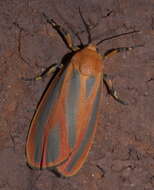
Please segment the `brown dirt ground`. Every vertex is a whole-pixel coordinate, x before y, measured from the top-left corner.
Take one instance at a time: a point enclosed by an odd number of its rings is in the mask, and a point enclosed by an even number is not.
[[[106,1],[92,0],[43,0],[0,0],[0,7],[0,113],[1,111],[0,123],[0,190],[58,190],[62,189],[73,190],[88,190],[89,188],[93,190],[150,190],[154,189],[154,49],[154,35],[153,31],[147,33],[147,30],[154,30],[154,4],[153,0],[110,0]],[[69,51],[55,31],[46,22],[41,14],[43,12],[64,26],[70,31],[74,31],[78,32],[84,29],[78,10],[79,5],[87,21],[91,25],[99,23],[92,33],[93,39],[98,40],[124,32],[127,32],[135,29],[144,31],[142,33],[125,36],[105,42],[98,47],[102,53],[111,48],[144,44],[144,47],[137,48],[126,53],[121,53],[110,58],[105,61],[105,72],[109,73],[113,78],[114,85],[121,97],[129,102],[129,106],[124,106],[116,102],[107,93],[105,87],[102,95],[104,99],[99,119],[99,124],[94,144],[87,161],[83,167],[77,175],[68,179],[59,178],[49,171],[40,171],[32,170],[26,166],[25,149],[25,144],[30,122],[39,100],[48,82],[50,77],[43,81],[33,82],[27,82],[20,79],[23,77],[32,77],[42,72],[47,67],[53,63],[60,62],[61,58]],[[103,18],[109,11],[113,12],[107,17]],[[86,38],[85,32],[82,35],[84,42]]]

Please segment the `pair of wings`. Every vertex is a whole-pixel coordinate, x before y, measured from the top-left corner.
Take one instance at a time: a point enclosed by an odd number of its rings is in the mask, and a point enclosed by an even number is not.
[[[72,63],[70,63],[66,70],[56,76],[49,86],[39,105],[37,110],[34,115],[28,135],[26,147],[27,161],[30,166],[34,168],[49,168],[54,167],[64,176],[71,176],[77,173],[77,172],[81,167],[86,159],[94,138],[96,129],[97,115],[100,99],[102,75],[100,74],[96,76],[91,75],[87,76],[83,75],[80,71],[76,69]]]

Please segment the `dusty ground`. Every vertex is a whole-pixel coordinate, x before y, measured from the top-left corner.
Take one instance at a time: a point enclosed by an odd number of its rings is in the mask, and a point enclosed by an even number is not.
[[[73,0],[12,0],[0,0],[0,7],[0,114],[0,190],[58,190],[62,189],[73,190],[85,190],[89,189],[96,190],[150,190],[154,189],[154,49],[154,33],[145,31],[150,30],[154,30],[154,4],[153,0],[109,0],[105,1],[93,0]],[[53,63],[60,62],[61,58],[69,51],[57,34],[46,22],[40,13],[44,12],[71,31],[81,32],[84,28],[78,12],[79,5],[87,21],[90,25],[99,23],[92,33],[95,40],[99,40],[113,35],[134,30],[142,30],[142,33],[125,36],[112,40],[106,42],[100,45],[99,49],[102,53],[108,49],[117,47],[144,44],[144,46],[126,53],[121,53],[105,61],[105,71],[113,77],[113,81],[116,88],[121,97],[129,102],[129,106],[124,106],[114,101],[107,93],[105,88],[102,89],[103,93],[104,102],[100,113],[99,124],[94,145],[84,166],[76,176],[66,179],[59,178],[49,171],[34,171],[27,167],[25,156],[25,143],[29,125],[37,104],[50,78],[36,82],[27,82],[20,79],[23,77],[32,77],[42,72],[47,67]],[[84,32],[82,36],[85,42],[86,36]],[[107,17],[103,18],[110,11],[112,13]]]

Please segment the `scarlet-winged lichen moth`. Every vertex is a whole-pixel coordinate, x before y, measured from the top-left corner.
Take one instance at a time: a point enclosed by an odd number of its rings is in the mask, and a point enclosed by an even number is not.
[[[33,168],[37,168],[41,169],[48,168],[54,168],[62,175],[67,177],[75,175],[82,166],[86,159],[93,142],[96,130],[97,122],[98,110],[100,99],[102,83],[102,79],[104,79],[112,96],[121,103],[123,103],[117,96],[113,88],[111,80],[107,80],[106,75],[103,75],[103,58],[107,56],[108,54],[125,50],[129,50],[133,48],[118,48],[112,50],[103,57],[96,51],[96,45],[91,45],[91,35],[83,17],[81,17],[86,27],[88,34],[88,45],[83,46],[82,44],[78,47],[74,47],[69,34],[53,20],[47,18],[45,14],[43,14],[46,19],[61,36],[66,44],[72,51],[73,56],[71,58],[67,66],[60,70],[56,75],[49,86],[40,102],[32,120],[27,140],[26,149],[27,163]],[[133,31],[125,34],[133,33],[138,31]],[[56,69],[51,67],[51,71]],[[96,44],[100,44],[103,41],[101,41]],[[117,35],[116,37],[121,35]]]

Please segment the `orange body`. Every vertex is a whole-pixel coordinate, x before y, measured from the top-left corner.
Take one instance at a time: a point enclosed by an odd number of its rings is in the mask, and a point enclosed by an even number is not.
[[[98,108],[100,99],[103,70],[102,57],[97,53],[95,45],[89,45],[75,53],[67,67],[63,72],[59,72],[48,88],[40,103],[31,123],[26,146],[26,151],[28,164],[32,167],[37,168],[47,168],[54,167],[64,176],[70,176],[75,175],[82,166],[87,157],[89,151],[93,142],[96,130],[97,122]]]

